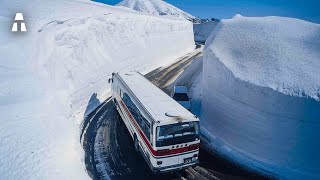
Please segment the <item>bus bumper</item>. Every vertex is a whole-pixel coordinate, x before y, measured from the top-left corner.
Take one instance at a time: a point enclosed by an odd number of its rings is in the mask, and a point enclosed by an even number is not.
[[[175,171],[177,171],[188,168],[188,167],[192,167],[197,165],[199,161],[198,160],[190,163],[184,164],[186,163],[174,165],[172,166],[160,167],[156,168],[152,168],[153,173],[159,174],[160,173],[165,173]]]

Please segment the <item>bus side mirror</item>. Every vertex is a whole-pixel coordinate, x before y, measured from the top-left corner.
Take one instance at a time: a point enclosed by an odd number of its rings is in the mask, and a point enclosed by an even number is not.
[[[110,79],[109,77],[108,82],[108,83],[112,83],[113,82],[111,77]]]

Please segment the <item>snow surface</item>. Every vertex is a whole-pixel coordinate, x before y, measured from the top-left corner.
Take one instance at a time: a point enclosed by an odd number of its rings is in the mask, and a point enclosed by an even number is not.
[[[280,17],[243,17],[238,15],[232,19],[222,20],[206,42],[204,53],[202,102],[201,119],[203,133],[206,138],[203,142],[207,142],[211,148],[237,162],[249,167],[279,178],[300,179],[320,179],[320,169],[320,143],[319,139],[320,133],[320,102],[319,98],[320,92],[320,25],[296,19]]]
[[[0,5],[0,110],[2,118],[0,120],[0,173],[2,179],[88,179],[83,160],[84,154],[79,140],[83,117],[89,113],[108,97],[110,88],[107,80],[113,71],[130,70],[138,70],[146,72],[154,68],[168,63],[176,58],[193,50],[194,46],[192,23],[184,20],[164,18],[146,15],[124,8],[114,7],[92,2],[69,0],[38,0],[32,1],[22,0],[1,0]],[[16,12],[23,12],[28,32],[19,34],[11,32],[12,23]]]
[[[220,21],[210,21],[208,22],[207,22],[195,24],[193,26],[195,41],[200,42],[205,42],[219,22]]]
[[[231,70],[236,77],[262,87],[268,87],[288,95],[303,97],[308,97],[313,99],[320,100],[320,41],[320,24],[315,24],[302,20],[278,17],[254,18],[246,18],[238,15],[234,18],[229,20],[225,20],[218,26],[217,35],[208,43],[207,48],[214,52],[217,58],[222,59],[226,67]]]
[[[124,0],[117,4],[117,6],[122,6],[141,12],[149,14],[151,14],[159,16],[170,16],[178,18],[185,19],[192,21],[193,19],[197,19],[195,17],[187,13],[168,3],[162,0]]]

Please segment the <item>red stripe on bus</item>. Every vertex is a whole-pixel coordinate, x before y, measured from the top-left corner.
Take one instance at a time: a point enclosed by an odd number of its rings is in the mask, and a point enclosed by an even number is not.
[[[170,155],[183,153],[196,150],[199,149],[199,144],[191,145],[187,147],[185,147],[174,149],[168,150],[170,149],[156,151],[156,150],[153,149],[149,141],[146,137],[144,133],[133,117],[131,113],[128,109],[127,107],[121,99],[120,101],[121,105],[123,106],[126,112],[129,116],[130,119],[141,136],[144,142],[147,146],[149,150],[153,155],[154,156],[158,156],[156,157],[162,156],[166,156]]]

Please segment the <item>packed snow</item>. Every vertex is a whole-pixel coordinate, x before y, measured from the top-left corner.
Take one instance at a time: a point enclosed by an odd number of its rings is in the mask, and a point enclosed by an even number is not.
[[[308,97],[316,100],[320,100],[320,78],[319,74],[320,64],[319,60],[320,54],[320,25],[301,20],[277,17],[259,18],[244,18],[237,16],[233,19],[224,21],[218,28],[218,36],[211,39],[214,42],[208,44],[207,49],[210,49],[218,59],[223,59],[226,67],[232,71],[235,77],[259,86],[272,88],[273,90],[281,92],[288,95],[303,97]]]
[[[89,113],[108,97],[110,88],[107,80],[113,71],[134,70],[145,72],[169,62],[193,50],[194,46],[192,23],[188,21],[147,15],[124,8],[114,7],[92,2],[72,0],[38,0],[32,1],[22,0],[1,0],[0,5],[0,52],[1,56],[0,67],[0,110],[2,118],[0,120],[0,173],[2,179],[88,179],[83,160],[84,156],[81,144],[79,140],[83,117]],[[28,31],[24,33],[12,33],[11,29],[15,13],[22,11]],[[89,99],[95,99],[94,103]]]
[[[168,3],[162,0],[124,0],[117,4],[117,6],[122,6],[141,12],[149,14],[151,14],[159,16],[170,16],[178,18],[185,19],[192,21],[196,19],[195,17]]]
[[[220,22],[217,20],[213,21],[211,21],[202,23],[198,23],[193,25],[194,35],[195,41],[200,42],[205,42],[207,39],[211,34],[211,33],[217,25]]]
[[[203,72],[202,107],[201,114],[202,132],[205,136],[204,140],[210,147],[234,161],[249,167],[279,178],[300,179],[320,179],[320,169],[320,143],[319,139],[320,133],[320,55],[320,25],[297,19],[281,17],[243,17],[238,15],[231,19],[221,21],[206,42],[204,53]]]

